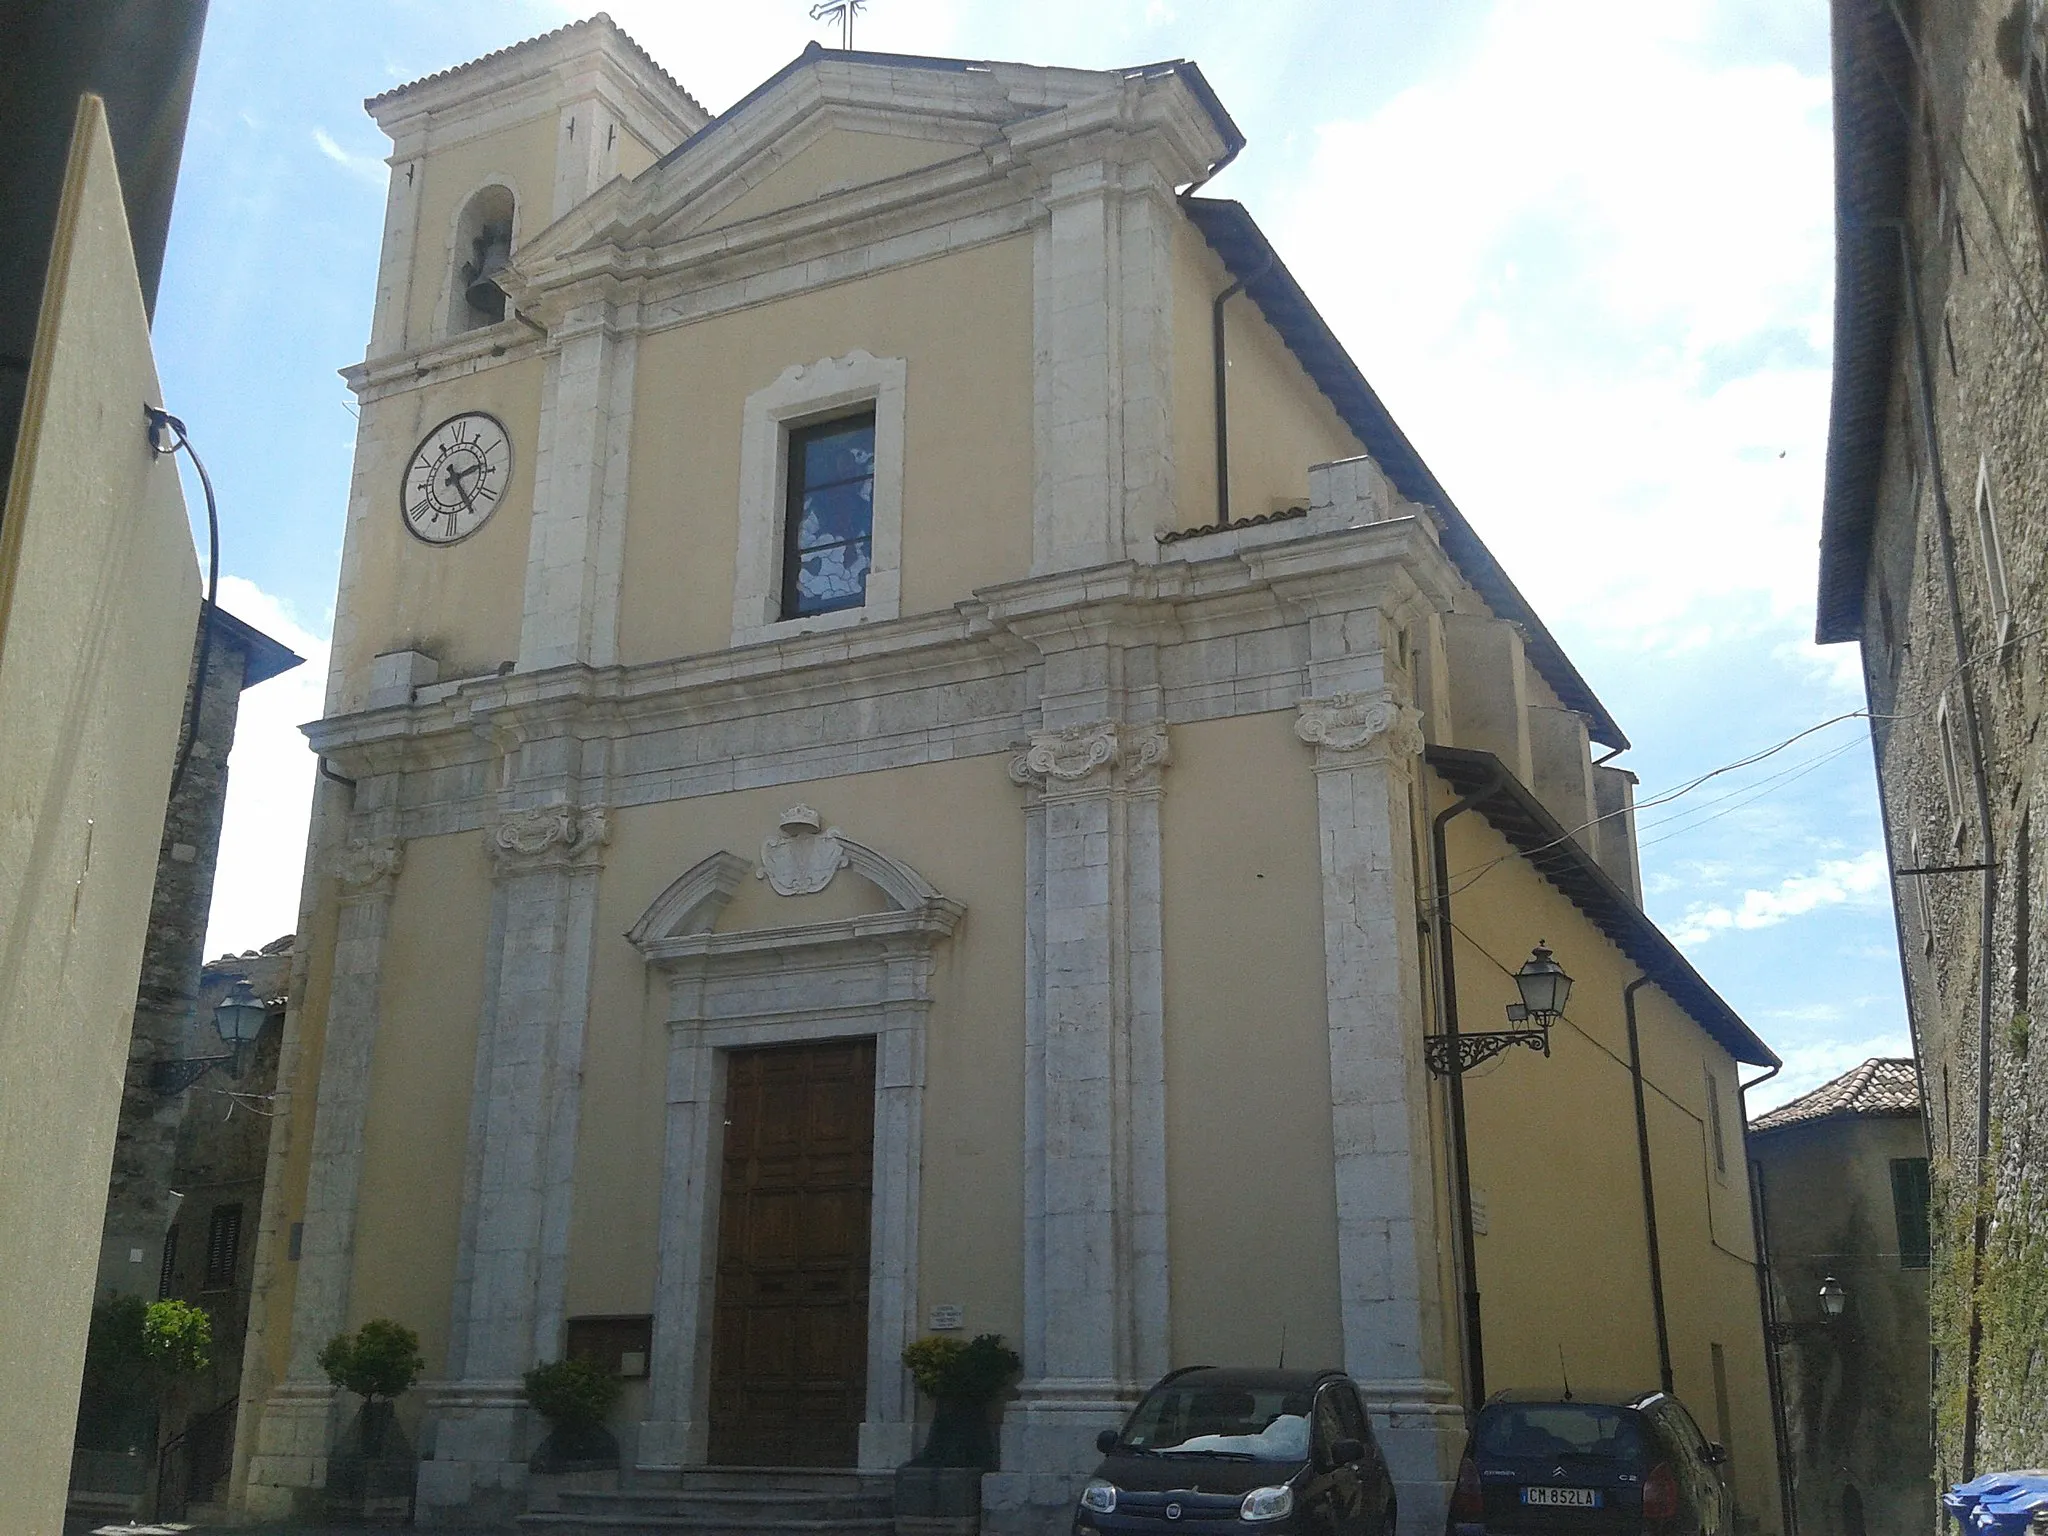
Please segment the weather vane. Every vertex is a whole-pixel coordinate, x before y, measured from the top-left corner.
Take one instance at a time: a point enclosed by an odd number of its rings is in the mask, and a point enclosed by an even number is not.
[[[840,22],[842,33],[842,48],[848,51],[852,50],[853,24],[855,16],[867,7],[868,0],[821,0],[810,7],[809,14],[814,21],[835,18]]]

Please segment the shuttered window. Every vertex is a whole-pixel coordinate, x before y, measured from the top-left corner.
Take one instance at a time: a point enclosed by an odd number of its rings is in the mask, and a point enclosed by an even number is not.
[[[163,1246],[159,1282],[159,1300],[171,1297],[175,1276],[179,1230],[175,1223],[168,1228]]]
[[[1890,1163],[1901,1266],[1905,1268],[1929,1268],[1931,1263],[1931,1252],[1929,1164],[1926,1158],[1892,1159]]]
[[[235,1280],[243,1206],[236,1204],[214,1208],[209,1221],[204,1288],[211,1290],[232,1288]]]

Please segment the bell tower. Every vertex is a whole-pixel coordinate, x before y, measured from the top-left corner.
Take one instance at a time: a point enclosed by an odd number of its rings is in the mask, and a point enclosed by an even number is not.
[[[514,258],[520,242],[556,220],[613,177],[636,175],[710,120],[701,106],[604,13],[372,98],[364,104],[394,146],[369,358],[412,352],[511,318],[489,277]]]

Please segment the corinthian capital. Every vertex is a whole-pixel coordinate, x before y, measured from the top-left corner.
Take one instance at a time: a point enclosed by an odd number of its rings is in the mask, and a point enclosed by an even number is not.
[[[1346,691],[1324,697],[1301,700],[1295,727],[1299,739],[1320,749],[1321,754],[1375,760],[1412,758],[1422,751],[1421,712],[1402,703],[1389,692],[1363,693]]]
[[[1104,787],[1112,783],[1127,788],[1156,787],[1159,772],[1172,760],[1167,725],[1160,720],[1131,724],[1105,720],[1034,733],[1023,750],[1008,766],[1013,783],[1037,787],[1048,793]]]
[[[490,845],[495,867],[500,875],[547,867],[585,867],[595,865],[610,837],[608,813],[602,808],[581,809],[556,803],[508,813],[490,830]]]
[[[365,838],[350,838],[335,855],[333,868],[344,901],[390,894],[403,861],[403,842],[395,837]]]

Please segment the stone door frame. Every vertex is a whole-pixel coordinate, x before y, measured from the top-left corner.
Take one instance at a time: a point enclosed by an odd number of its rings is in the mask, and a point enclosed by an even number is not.
[[[893,909],[833,921],[719,933],[710,930],[752,865],[729,852],[713,854],[670,885],[628,935],[652,969],[664,975],[669,1050],[648,1420],[641,1425],[638,1466],[653,1470],[705,1464],[712,1351],[727,1055],[732,1050],[865,1036],[876,1040],[866,1392],[857,1463],[863,1469],[891,1469],[913,1454],[915,1399],[900,1352],[916,1336],[918,1231],[926,1022],[935,947],[952,933],[964,911],[907,867],[840,835],[848,866],[883,892]]]

